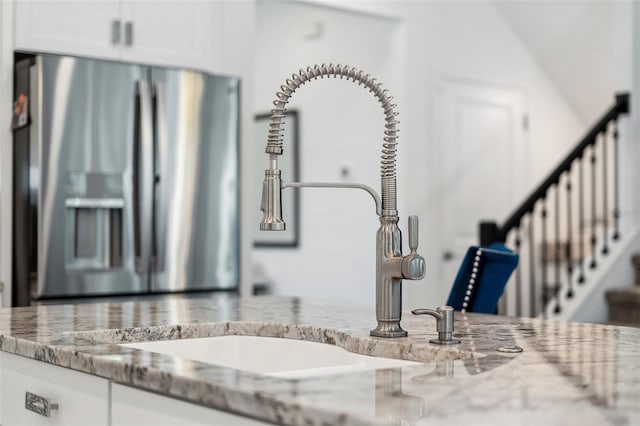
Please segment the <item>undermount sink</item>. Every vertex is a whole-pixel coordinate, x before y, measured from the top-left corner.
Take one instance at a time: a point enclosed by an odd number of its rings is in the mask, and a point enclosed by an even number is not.
[[[169,355],[264,375],[293,378],[329,375],[353,371],[357,371],[423,365],[424,363],[356,354],[334,345],[281,338],[232,335],[223,336],[148,342],[141,342],[121,344],[122,346]]]

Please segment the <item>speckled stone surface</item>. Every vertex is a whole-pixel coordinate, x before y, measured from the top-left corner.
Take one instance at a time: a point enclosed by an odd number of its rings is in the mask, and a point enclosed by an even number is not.
[[[406,315],[402,323],[410,337],[395,339],[374,338],[368,334],[376,321],[373,308],[303,302],[296,299],[261,297],[244,300],[225,294],[209,299],[162,298],[155,301],[43,306],[0,310],[0,348],[4,351],[100,376],[117,382],[279,424],[304,425],[414,424],[461,425],[640,425],[640,329],[528,319],[456,313],[455,336],[463,342],[455,347],[442,347],[428,342],[437,335],[432,317]],[[117,343],[226,335],[271,336],[333,344],[363,354],[422,361],[424,365],[293,379],[264,376],[186,359],[124,347]],[[523,347],[523,353],[498,353],[498,347]]]

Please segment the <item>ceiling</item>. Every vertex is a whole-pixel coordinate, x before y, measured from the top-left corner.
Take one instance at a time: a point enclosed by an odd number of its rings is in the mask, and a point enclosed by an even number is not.
[[[613,101],[613,93],[616,87],[614,63],[616,52],[614,46],[615,28],[614,24],[616,1],[517,1],[494,0],[493,3],[498,11],[528,49],[552,81],[563,94],[578,116],[587,124],[593,122]]]

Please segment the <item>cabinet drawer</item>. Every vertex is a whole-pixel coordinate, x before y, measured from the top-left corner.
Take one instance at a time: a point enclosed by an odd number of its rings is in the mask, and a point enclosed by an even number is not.
[[[2,421],[4,426],[51,425],[109,425],[109,380],[7,353],[0,353],[2,369],[2,380],[0,385]],[[52,416],[48,417],[29,410],[25,407],[27,393],[37,395],[31,399],[33,409],[44,408],[45,400],[50,404],[57,404],[58,408],[50,411]]]
[[[209,425],[244,426],[258,426],[271,424],[249,418],[205,407],[122,385],[112,384],[112,426],[145,426],[150,425],[159,426],[182,425],[198,426]]]

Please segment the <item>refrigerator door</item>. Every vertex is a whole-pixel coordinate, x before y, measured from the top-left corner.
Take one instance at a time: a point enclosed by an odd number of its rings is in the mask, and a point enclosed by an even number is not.
[[[154,89],[156,139],[154,209],[154,232],[152,243],[151,291],[178,291],[200,289],[237,289],[239,278],[239,81],[233,78],[210,76],[195,72],[153,68],[151,78]]]
[[[146,292],[148,288],[149,245],[151,229],[141,227],[151,219],[152,139],[151,103],[149,95],[144,96],[145,86],[136,83],[146,80],[146,68],[101,61],[46,55],[37,57],[33,78],[36,85],[31,142],[38,149],[39,197],[38,226],[39,260],[36,297]],[[149,182],[145,191],[143,182],[145,173]]]

